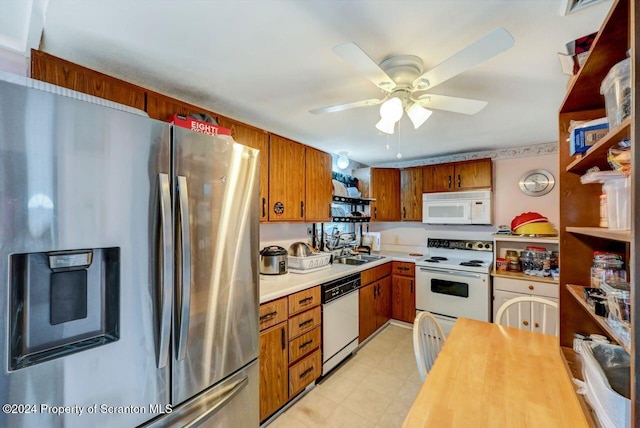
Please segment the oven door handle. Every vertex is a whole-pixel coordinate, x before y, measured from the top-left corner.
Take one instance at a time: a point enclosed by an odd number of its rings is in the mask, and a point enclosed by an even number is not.
[[[453,276],[462,277],[472,278],[476,278],[480,279],[481,278],[481,274],[475,273],[471,273],[462,271],[446,270],[435,270],[437,269],[422,268],[421,266],[420,271],[423,272],[437,273],[444,274],[448,274]]]

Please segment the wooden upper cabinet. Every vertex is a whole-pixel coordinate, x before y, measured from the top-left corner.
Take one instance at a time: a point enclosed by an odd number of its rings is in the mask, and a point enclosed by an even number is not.
[[[175,114],[186,116],[192,114],[204,113],[209,115],[215,120],[218,114],[202,108],[155,92],[147,92],[147,112],[151,118],[163,121],[167,121]]]
[[[132,107],[142,110],[145,110],[145,89],[121,80],[73,63],[37,50],[31,50],[31,78],[49,83]]]
[[[457,162],[455,165],[455,179],[456,189],[463,190],[485,188],[492,188],[492,163],[491,159],[487,158],[486,159],[474,160],[462,162]]]
[[[371,221],[400,221],[401,217],[400,202],[400,173],[399,169],[393,168],[373,168],[354,169],[353,174],[358,180],[359,189],[365,198],[375,198],[375,201],[370,204]]]
[[[306,179],[305,182],[305,219],[309,222],[320,222],[331,221],[331,205],[333,188],[332,185],[332,159],[330,154],[315,149],[310,147],[306,147],[305,162]]]
[[[401,192],[401,221],[422,221],[422,191],[423,181],[422,168],[418,167],[413,168],[408,168],[400,170]]]
[[[260,175],[259,204],[259,216],[260,222],[266,222],[268,218],[267,206],[268,202],[269,175],[269,139],[268,134],[264,131],[227,118],[220,116],[218,122],[220,126],[231,129],[232,136],[236,142],[260,150]]]
[[[426,166],[422,168],[423,178],[422,184],[423,188],[423,192],[440,192],[470,190],[484,188],[492,188],[492,161],[488,158],[483,159],[432,165]]]
[[[303,221],[305,217],[305,146],[285,138],[270,134],[269,139],[269,201],[267,209],[269,221]]]

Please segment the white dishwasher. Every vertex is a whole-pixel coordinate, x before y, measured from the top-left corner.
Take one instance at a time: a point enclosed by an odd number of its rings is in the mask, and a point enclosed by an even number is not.
[[[360,274],[357,273],[331,281],[321,285],[322,295],[322,309],[323,319],[322,323],[323,333],[323,360],[322,375],[324,376],[352,353],[358,347],[359,327],[359,298]]]

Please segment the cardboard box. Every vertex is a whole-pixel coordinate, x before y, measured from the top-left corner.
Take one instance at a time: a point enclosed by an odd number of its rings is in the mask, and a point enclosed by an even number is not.
[[[571,132],[570,139],[570,155],[572,156],[579,153],[584,153],[594,144],[608,133],[608,124],[606,118],[602,118],[587,122],[577,127]]]
[[[214,136],[221,135],[231,136],[231,130],[223,127],[206,122],[175,114],[167,121],[174,124],[174,125],[193,130],[194,131]]]

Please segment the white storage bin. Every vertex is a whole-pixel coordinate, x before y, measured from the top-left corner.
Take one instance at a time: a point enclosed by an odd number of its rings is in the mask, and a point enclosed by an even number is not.
[[[631,195],[631,185],[629,177],[621,177],[619,178],[606,180],[603,185],[603,190],[606,195],[607,217],[608,229],[625,230],[630,229],[631,211],[630,201]]]
[[[631,98],[630,75],[630,59],[626,58],[613,66],[601,83],[600,93],[604,95],[607,114],[607,118],[609,123],[609,130],[617,126],[627,117],[631,115]]]
[[[622,347],[615,345],[585,342],[582,343],[581,353],[583,361],[583,374],[586,387],[586,398],[596,414],[601,425],[605,428],[623,428],[630,427],[631,421],[631,401],[627,398],[612,389],[604,369],[594,354],[595,348],[599,346],[601,350],[605,350],[608,357],[608,370],[614,369],[629,370],[630,363],[629,356]],[[627,381],[631,381],[627,374]]]

